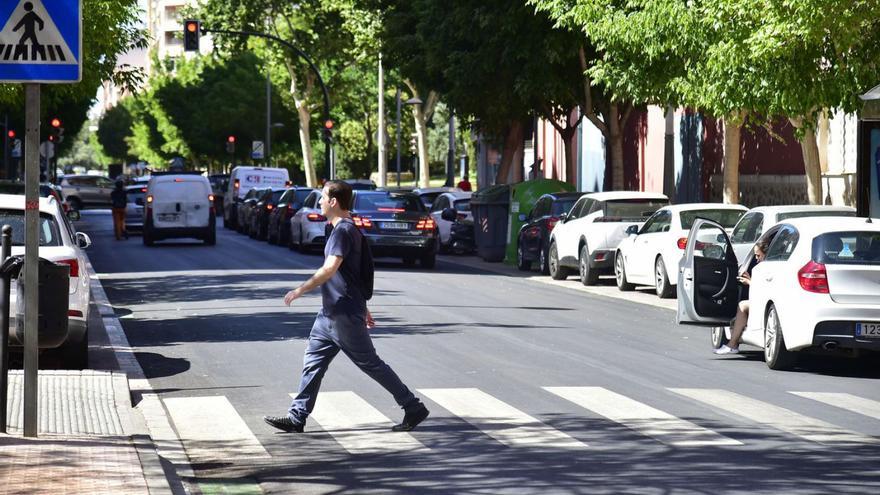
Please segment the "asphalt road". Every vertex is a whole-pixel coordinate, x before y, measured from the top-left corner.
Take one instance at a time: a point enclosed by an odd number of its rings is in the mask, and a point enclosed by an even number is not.
[[[264,414],[284,414],[297,384],[308,332],[320,302],[318,291],[285,308],[281,300],[286,291],[305,280],[321,262],[321,256],[296,253],[218,227],[217,246],[209,247],[195,241],[166,241],[147,249],[138,237],[115,242],[108,212],[87,211],[78,226],[94,240],[88,253],[152,387],[159,393],[199,477],[223,483],[242,481],[267,493],[775,493],[880,493],[880,365],[870,361],[812,359],[795,372],[769,371],[757,350],[721,358],[711,354],[707,329],[677,326],[672,310],[464,266],[454,257],[441,258],[436,270],[406,269],[397,260],[379,263],[371,309],[379,325],[372,333],[378,352],[424,400],[433,415],[409,436],[387,432],[386,427],[403,416],[389,395],[340,354],[325,377],[316,413],[302,434],[278,434],[261,421]]]

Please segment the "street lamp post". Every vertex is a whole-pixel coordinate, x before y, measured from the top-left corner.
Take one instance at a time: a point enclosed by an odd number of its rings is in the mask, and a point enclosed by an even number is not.
[[[403,105],[422,105],[422,100],[416,97],[408,99],[404,102],[401,102],[401,92],[398,86],[396,93],[396,164],[397,186],[399,188],[401,184],[401,165],[400,142],[401,109]]]
[[[279,128],[284,127],[284,123],[276,122],[271,124],[267,130],[266,136],[265,151],[265,157],[266,167],[271,166],[270,157],[271,159],[271,130],[275,128]]]

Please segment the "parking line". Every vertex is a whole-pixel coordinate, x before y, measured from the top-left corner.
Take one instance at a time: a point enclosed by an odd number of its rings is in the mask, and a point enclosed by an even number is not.
[[[878,439],[845,429],[821,420],[802,415],[793,411],[758,400],[743,396],[726,390],[711,389],[671,388],[669,390],[678,394],[717,408],[721,410],[791,434],[813,442],[824,443],[879,443]]]
[[[707,446],[742,445],[739,441],[728,438],[713,431],[642,403],[601,387],[542,387],[547,391],[636,431],[666,444],[680,447]]]
[[[466,421],[501,443],[511,447],[532,447],[577,449],[589,447],[585,444],[541,422],[533,417],[475,388],[454,388],[450,389],[418,389],[421,393],[450,412]]]
[[[806,392],[801,392],[793,391],[788,393],[817,401],[833,406],[854,412],[871,418],[880,420],[880,401],[873,400],[864,398],[847,393]]]

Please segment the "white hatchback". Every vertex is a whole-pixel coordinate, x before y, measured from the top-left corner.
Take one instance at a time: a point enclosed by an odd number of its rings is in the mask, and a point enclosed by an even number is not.
[[[865,218],[822,217],[790,219],[772,228],[761,239],[771,241],[765,258],[752,269],[749,297],[750,311],[742,342],[763,348],[766,363],[772,369],[784,369],[794,365],[798,351],[810,348],[880,351],[880,224]],[[726,325],[735,314],[739,291],[736,280],[738,269],[731,242],[722,226],[711,221],[697,220],[694,226],[699,235],[689,238],[680,276],[677,322],[709,326]]]
[[[677,280],[676,273],[683,254],[688,235],[694,220],[699,217],[714,220],[720,223],[727,229],[731,229],[747,210],[744,206],[713,203],[694,203],[665,206],[656,211],[644,224],[641,228],[631,227],[627,229],[628,237],[619,243],[614,259],[614,268],[618,288],[622,291],[633,290],[634,284],[654,286],[659,297],[664,298],[671,297],[674,293]],[[673,270],[673,276],[669,277],[669,269]]]
[[[144,211],[143,243],[151,247],[155,241],[170,238],[192,237],[200,239],[210,246],[216,244],[215,205],[211,185],[207,178],[197,173],[171,173],[167,174],[153,174],[148,184],[146,194],[146,203]]]
[[[299,250],[306,250],[323,246],[325,242],[327,219],[322,213],[319,202],[321,197],[321,190],[315,189],[305,199],[302,206],[289,221],[290,234],[289,239],[290,239],[289,248]]]
[[[473,221],[470,204],[472,192],[454,191],[456,192],[445,192],[438,195],[428,207],[431,215],[438,228],[439,240],[439,248],[441,252],[449,252],[451,249],[451,233],[452,225],[457,221]],[[446,211],[446,218],[444,218],[444,211]]]
[[[86,368],[88,363],[88,330],[90,295],[90,279],[83,250],[91,246],[91,241],[86,234],[74,231],[64,214],[61,207],[54,198],[40,198],[39,203],[40,212],[39,229],[39,256],[53,262],[68,265],[70,274],[69,285],[68,330],[66,335],[48,335],[42,332],[40,336],[40,346],[44,348],[62,348],[65,364],[73,368]],[[12,229],[12,240],[11,255],[24,255],[24,215],[25,199],[23,195],[12,195],[0,194],[0,225],[10,225]],[[16,345],[21,345],[23,341],[16,324],[16,284],[12,283],[11,288],[10,341]]]

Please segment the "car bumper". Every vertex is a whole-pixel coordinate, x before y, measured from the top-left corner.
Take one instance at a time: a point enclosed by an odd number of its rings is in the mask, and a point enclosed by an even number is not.
[[[591,268],[597,269],[608,270],[613,269],[614,250],[597,250],[592,253],[590,260]]]
[[[437,246],[437,241],[436,237],[397,236],[372,236],[368,235],[367,239],[374,256],[398,257],[399,256],[418,256],[435,251]]]
[[[863,349],[880,350],[880,338],[868,338],[855,335],[856,323],[880,323],[880,304],[867,305],[859,304],[842,304],[833,302],[827,295],[812,295],[815,297],[806,297],[794,308],[778,306],[786,347],[790,350],[798,350],[814,346],[822,347],[826,342],[834,342],[836,347],[847,349]]]
[[[811,344],[814,346],[823,348],[860,349],[880,351],[880,338],[871,338],[855,335],[857,321],[847,320],[830,320],[818,323],[815,327]],[[865,320],[868,322],[879,322],[878,318],[873,320]]]

